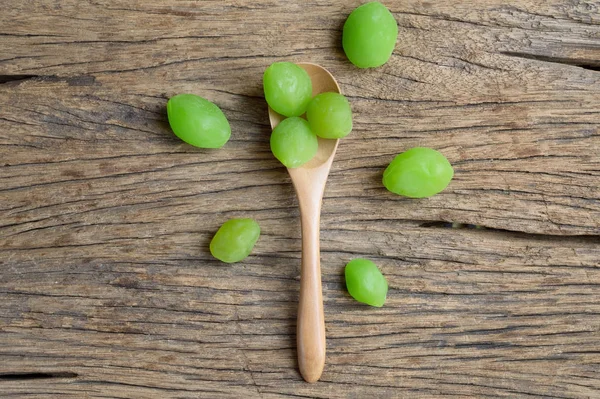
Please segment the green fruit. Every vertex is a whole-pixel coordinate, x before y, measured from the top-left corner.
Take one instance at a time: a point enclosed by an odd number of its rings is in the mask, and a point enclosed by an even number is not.
[[[306,117],[312,130],[317,136],[328,139],[336,139],[343,138],[351,132],[352,128],[352,114],[349,102],[344,96],[338,93],[330,92],[326,92],[315,96],[308,105],[306,112]]]
[[[309,75],[304,69],[297,65],[289,62],[279,62],[271,64],[265,71],[263,78],[263,83],[265,98],[269,106],[276,112],[287,117],[298,116],[302,115],[306,110],[308,104],[312,97],[312,82]]]
[[[193,94],[179,94],[169,99],[167,106],[168,119],[172,130],[180,139],[193,146],[204,148],[220,148],[229,140],[231,133],[230,125],[222,111],[213,103],[203,98]]]
[[[210,252],[216,258],[226,263],[233,263],[238,262],[246,258],[251,252],[260,235],[260,228],[257,222],[252,219],[246,218],[240,218],[238,219],[230,219],[221,226],[211,241],[210,246]]]
[[[342,42],[344,50],[349,60],[356,66],[360,68],[378,67],[386,63],[389,59],[394,49],[398,34],[398,26],[393,16],[387,8],[382,4],[378,2],[371,2],[362,5],[355,9],[349,16],[344,25]]]
[[[312,159],[316,155],[318,147],[318,141],[317,137],[311,130],[307,121],[299,117],[292,117],[283,120],[276,126],[271,135],[270,141],[271,151],[278,160],[288,168],[295,168],[300,166]]]
[[[383,176],[383,184],[390,191],[397,194],[413,198],[421,198],[433,196],[446,188],[452,179],[454,172],[452,167],[448,160],[440,153],[430,148],[416,147],[397,155],[385,170]]]
[[[348,291],[353,298],[358,301],[376,307],[381,307],[385,302],[388,289],[388,285],[385,278],[374,263],[366,259],[362,259],[358,258],[351,261],[345,266],[345,278]]]

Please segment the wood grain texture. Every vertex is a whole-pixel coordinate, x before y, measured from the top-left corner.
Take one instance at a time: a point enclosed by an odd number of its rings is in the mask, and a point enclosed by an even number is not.
[[[62,1],[10,2],[0,15],[0,396],[20,398],[273,398],[296,397],[339,398],[600,398],[600,3],[580,0],[385,1],[399,23],[400,37],[389,64],[374,70],[358,70],[348,63],[341,49],[341,27],[347,15],[361,1]],[[350,100],[354,113],[354,132],[340,143],[326,189],[321,218],[321,260],[327,340],[327,364],[320,382],[306,385],[297,371],[295,338],[301,244],[298,206],[288,174],[269,152],[269,123],[261,85],[262,72],[269,63],[282,60],[315,62],[329,68]],[[455,178],[445,192],[426,200],[406,200],[388,193],[381,185],[381,174],[394,155],[417,144],[441,150],[455,167]],[[219,151],[194,149],[178,141],[167,127],[165,100],[179,92],[193,92],[218,103],[232,124],[232,140]],[[219,225],[230,217],[255,217],[264,231],[252,256],[242,263],[226,266],[210,257],[207,244]],[[354,257],[368,257],[380,266],[390,285],[386,306],[378,310],[353,302],[344,289],[343,266]],[[484,229],[446,228],[450,223],[480,226]]]

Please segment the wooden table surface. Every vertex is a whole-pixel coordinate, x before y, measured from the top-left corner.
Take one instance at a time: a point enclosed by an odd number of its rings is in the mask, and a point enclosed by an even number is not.
[[[535,398],[600,398],[600,2],[575,0],[385,1],[399,24],[399,40],[387,65],[363,71],[350,65],[341,48],[341,29],[348,13],[362,1],[277,1],[46,0],[5,2],[0,18],[0,397],[22,398]],[[327,338],[327,363],[320,383],[304,383],[297,370],[295,335],[301,241],[297,202],[287,172],[270,154],[267,109],[262,93],[262,72],[274,61],[309,61],[329,68],[354,108],[354,132],[341,142],[326,189],[321,224],[323,284]],[[396,154],[414,146],[428,146],[442,151],[455,167],[455,178],[443,194],[417,201],[392,195],[381,186],[382,171]],[[220,150],[200,150],[180,142],[169,129],[165,107],[168,97],[183,92],[196,93],[220,105],[232,125],[232,139]],[[218,226],[231,217],[253,217],[260,223],[263,233],[252,255],[239,264],[224,265],[211,257],[207,246]],[[344,288],[343,265],[357,256],[374,260],[388,279],[390,288],[386,305],[378,310],[353,301]]]

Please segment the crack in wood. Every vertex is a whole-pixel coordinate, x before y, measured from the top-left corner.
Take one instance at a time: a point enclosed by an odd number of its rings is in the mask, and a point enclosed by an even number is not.
[[[79,374],[72,372],[39,372],[27,373],[16,372],[14,373],[0,373],[0,382],[5,381],[19,381],[28,380],[51,379],[56,379],[58,378],[63,379],[67,378],[68,379],[77,378]]]
[[[536,233],[517,230],[490,227],[481,225],[457,222],[437,221],[424,221],[419,223],[419,227],[430,228],[455,229],[464,229],[480,231],[485,231],[493,233],[498,233],[526,237],[526,236],[549,240],[567,240],[588,241],[594,242],[598,240],[598,236],[594,234],[565,234],[561,235],[542,233]]]
[[[39,76],[40,75],[22,74],[16,74],[12,75],[0,75],[0,84],[3,84],[13,82],[17,82],[38,78]]]
[[[561,57],[546,56],[542,55],[520,52],[503,51],[499,53],[507,56],[526,59],[559,64],[579,67],[588,70],[596,71],[600,71],[600,60],[581,60],[573,58]]]
[[[25,81],[32,80],[46,82],[65,82],[70,86],[97,86],[100,84],[96,82],[96,77],[92,75],[88,75],[66,76],[62,77],[57,75],[47,75],[25,74],[13,74],[11,75],[0,75],[0,85],[13,82],[18,82],[15,84],[19,84]]]

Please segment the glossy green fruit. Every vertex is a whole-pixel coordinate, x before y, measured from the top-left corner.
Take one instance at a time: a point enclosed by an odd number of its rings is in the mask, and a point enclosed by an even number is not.
[[[229,263],[239,262],[244,259],[250,254],[260,235],[260,228],[257,222],[252,219],[246,218],[240,218],[238,219],[230,219],[221,226],[211,241],[210,246],[210,252],[216,258],[224,262]]]
[[[348,291],[354,299],[362,303],[377,307],[381,307],[385,302],[388,289],[388,285],[385,278],[374,263],[369,260],[360,258],[350,261],[345,268],[345,278]]]
[[[344,96],[338,93],[329,92],[319,94],[312,99],[308,105],[306,112],[306,117],[313,132],[320,137],[330,139],[336,139],[343,138],[351,132],[352,128],[352,114],[349,102]]]
[[[263,78],[263,83],[265,98],[269,106],[278,113],[287,117],[298,116],[304,114],[306,108],[312,97],[312,82],[309,75],[304,69],[297,65],[289,62],[278,62],[272,64],[265,70]]]
[[[288,168],[295,168],[300,166],[312,159],[316,155],[318,147],[318,141],[317,137],[311,130],[307,121],[299,117],[292,117],[283,120],[276,126],[271,135],[270,141],[271,151],[278,160]]]
[[[390,191],[397,194],[413,198],[421,198],[433,196],[446,188],[452,179],[454,172],[452,167],[448,160],[439,152],[430,148],[416,147],[397,155],[385,170],[383,177],[383,184]]]
[[[197,147],[206,148],[220,148],[229,140],[231,133],[231,129],[228,121],[222,111],[213,103],[203,98],[193,94],[179,94],[169,99],[167,106],[168,119],[172,130],[180,139],[189,144]]]
[[[343,29],[343,37],[342,42],[344,50],[349,60],[356,66],[360,68],[378,67],[386,63],[389,59],[394,49],[398,34],[398,26],[393,16],[387,8],[382,4],[378,2],[371,2],[362,5],[357,8],[350,14],[345,23]]]

